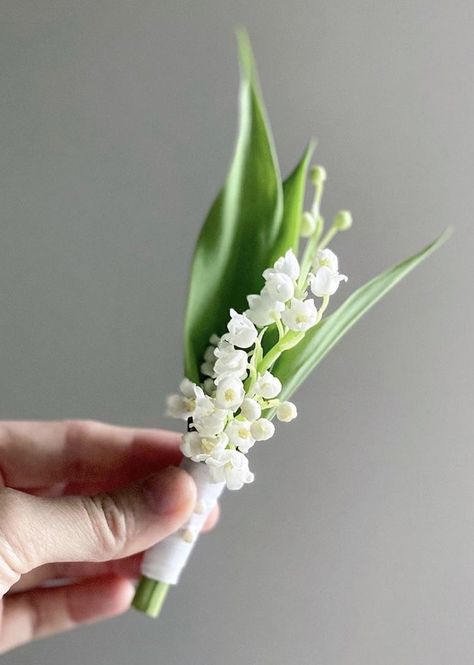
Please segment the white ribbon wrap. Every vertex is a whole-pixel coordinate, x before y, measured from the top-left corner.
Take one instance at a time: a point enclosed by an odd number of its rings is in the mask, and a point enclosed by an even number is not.
[[[181,573],[185,566],[201,530],[224,488],[226,483],[212,483],[209,474],[209,467],[203,463],[197,463],[185,458],[180,466],[191,475],[197,487],[197,499],[195,509],[188,521],[176,532],[147,551],[144,557],[141,568],[143,575],[151,579],[172,585],[177,584]]]

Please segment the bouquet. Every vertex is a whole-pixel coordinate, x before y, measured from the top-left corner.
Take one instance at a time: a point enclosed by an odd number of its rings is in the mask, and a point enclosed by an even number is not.
[[[168,397],[168,413],[188,424],[182,439],[183,467],[192,475],[198,489],[195,510],[185,527],[148,551],[142,563],[142,576],[133,603],[134,607],[156,618],[170,585],[177,583],[203,525],[223,489],[238,490],[255,479],[247,458],[253,446],[272,438],[276,420],[287,424],[297,416],[297,407],[288,399],[342,336],[374,304],[447,238],[449,230],[421,251],[372,279],[353,293],[331,315],[325,316],[332,296],[348,279],[340,271],[338,257],[329,246],[337,234],[352,226],[351,213],[339,211],[327,226],[320,209],[327,174],[322,166],[309,166],[315,145],[311,141],[292,173],[282,182],[248,37],[244,31],[238,32],[241,74],[239,128],[235,151],[226,183],[212,206],[197,241],[192,264],[184,329],[184,377],[178,394]],[[305,192],[308,179],[312,188],[312,202],[305,211]]]

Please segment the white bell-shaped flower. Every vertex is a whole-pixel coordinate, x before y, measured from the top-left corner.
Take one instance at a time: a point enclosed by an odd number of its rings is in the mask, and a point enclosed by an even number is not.
[[[196,397],[202,393],[201,389],[188,379],[184,378],[181,382],[179,387],[182,394],[175,394],[167,396],[166,405],[167,407],[166,414],[171,417],[186,420],[194,415],[196,404]]]
[[[261,408],[258,402],[252,398],[246,397],[243,401],[240,408],[242,416],[247,420],[252,422],[260,418],[261,414]]]
[[[289,401],[284,401],[277,407],[276,414],[277,418],[282,422],[290,422],[297,417],[297,409],[295,404]]]
[[[251,347],[255,343],[258,333],[253,322],[244,314],[240,314],[231,308],[230,313],[231,318],[227,326],[228,332],[221,338],[236,346],[243,349]]]
[[[245,453],[255,444],[255,439],[251,433],[251,422],[244,420],[235,419],[230,421],[226,427],[225,432],[228,437],[230,443],[238,448],[241,452]]]
[[[300,272],[300,268],[298,260],[293,251],[294,250],[289,249],[284,256],[279,258],[274,265],[274,269],[278,272],[285,273],[294,281],[298,279]]]
[[[290,276],[285,273],[277,271],[273,269],[268,269],[264,271],[263,276],[266,281],[265,286],[265,291],[273,300],[283,302],[283,303],[292,298],[294,294],[294,283]]]
[[[231,490],[239,490],[244,484],[253,482],[254,478],[254,474],[249,469],[247,457],[242,453],[236,450],[227,449],[219,452],[205,460],[209,467],[210,475],[212,482],[226,482],[227,488]]]
[[[317,310],[313,300],[309,299],[304,301],[297,299],[292,299],[290,303],[290,307],[286,309],[282,314],[282,322],[291,330],[303,332],[312,327],[317,322]]]
[[[220,450],[224,450],[228,443],[228,438],[226,434],[222,433],[212,436],[206,436],[202,437],[198,432],[186,432],[183,436],[180,448],[184,456],[190,458],[196,462],[204,461],[211,455]]]
[[[266,399],[272,399],[276,397],[280,392],[282,388],[282,385],[279,379],[271,374],[268,370],[262,376],[257,379],[254,386],[254,393]]]
[[[318,297],[330,296],[334,294],[337,290],[341,281],[347,281],[347,276],[338,273],[333,271],[328,267],[322,266],[310,279],[310,287],[313,294]]]
[[[215,398],[215,405],[219,408],[235,411],[239,408],[244,398],[244,389],[242,381],[240,379],[233,377],[227,377],[218,383]]]
[[[320,268],[325,267],[329,268],[333,272],[338,272],[338,258],[334,252],[328,248],[317,251],[316,255],[313,261],[313,268],[316,273]]]
[[[279,319],[281,313],[285,307],[284,303],[271,297],[266,288],[263,288],[259,295],[252,294],[246,297],[249,304],[249,308],[245,313],[248,318],[253,321],[256,326],[260,327],[264,327],[274,323],[275,320]]]
[[[265,418],[261,418],[250,424],[250,430],[251,434],[256,441],[264,441],[270,439],[274,435],[275,431],[275,427],[271,421]]]
[[[217,348],[215,353],[217,358],[214,367],[215,380],[216,384],[226,378],[231,377],[242,379],[246,378],[248,365],[248,357],[246,352],[240,349],[236,349],[230,344],[224,344]]]
[[[193,418],[193,424],[197,431],[203,436],[213,436],[222,432],[225,426],[228,414],[226,410],[216,408],[214,401],[201,390],[202,396],[198,397],[196,401],[196,406]]]

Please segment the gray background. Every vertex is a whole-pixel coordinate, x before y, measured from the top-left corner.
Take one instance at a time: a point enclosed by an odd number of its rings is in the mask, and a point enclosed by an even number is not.
[[[351,282],[342,289],[346,294],[378,271],[418,249],[451,222],[457,229],[453,239],[362,321],[321,366],[297,397],[300,419],[252,456],[258,480],[240,493],[225,497],[223,521],[213,535],[203,539],[180,586],[171,594],[158,624],[131,613],[124,618],[29,646],[3,657],[4,665],[143,665],[291,664],[342,665],[472,664],[474,657],[474,461],[472,403],[472,185],[474,161],[473,27],[474,7],[471,1],[229,1],[84,0],[80,2],[3,0],[0,5],[0,198],[1,416],[11,418],[88,417],[125,424],[173,426],[161,416],[164,397],[180,379],[182,318],[188,265],[197,231],[229,163],[236,123],[237,64],[233,28],[243,22],[251,32],[283,172],[290,170],[310,134],[319,137],[318,159],[329,169],[325,213],[349,206],[355,217],[354,229],[334,243]]]

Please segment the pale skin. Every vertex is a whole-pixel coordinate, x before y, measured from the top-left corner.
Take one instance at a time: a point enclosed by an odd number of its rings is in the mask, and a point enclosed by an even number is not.
[[[0,422],[0,654],[32,640],[121,614],[128,609],[134,592],[133,583],[138,576],[142,552],[180,527],[192,513],[196,500],[196,489],[190,476],[175,466],[180,463],[179,434],[161,430],[124,428],[91,421],[76,421],[50,422]],[[219,517],[217,507],[206,524],[206,529],[211,529]],[[61,580],[61,586],[47,586],[51,580]]]

